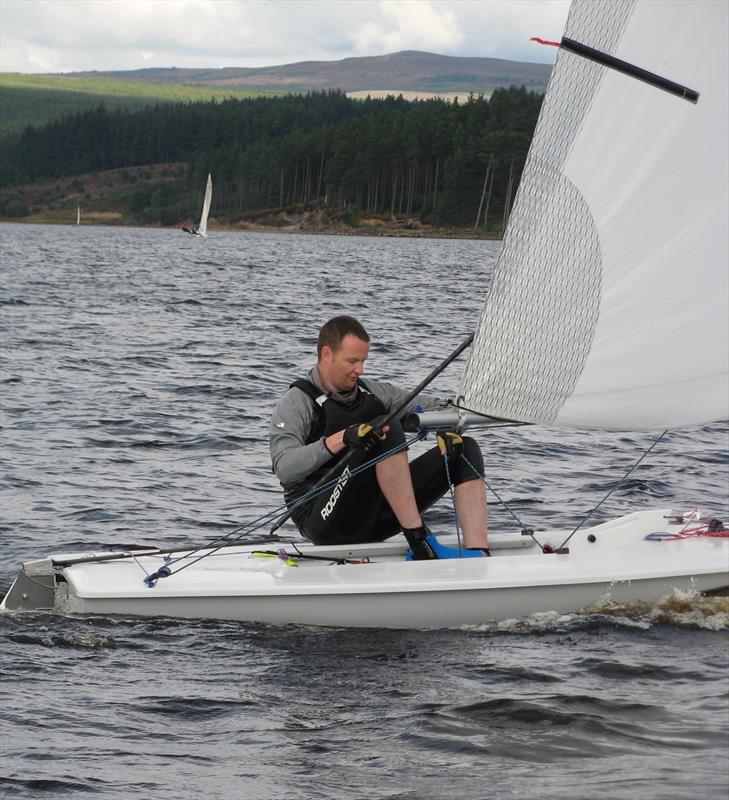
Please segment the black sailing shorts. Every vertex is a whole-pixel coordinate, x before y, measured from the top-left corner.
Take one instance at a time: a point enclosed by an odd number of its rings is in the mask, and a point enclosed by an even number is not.
[[[339,483],[313,499],[297,522],[301,533],[315,544],[349,544],[382,541],[400,532],[401,527],[377,482],[374,466]],[[418,509],[422,511],[428,508],[449,491],[449,484],[443,457],[437,446],[420,455],[409,464]],[[451,482],[455,485],[476,479],[480,480],[484,470],[483,459],[477,443],[469,437],[464,437],[464,454],[470,466],[462,456],[448,461]],[[386,440],[367,453],[358,450],[337,474],[350,473],[367,461],[404,444],[405,436],[400,423],[391,423]],[[475,474],[470,464],[480,473]]]

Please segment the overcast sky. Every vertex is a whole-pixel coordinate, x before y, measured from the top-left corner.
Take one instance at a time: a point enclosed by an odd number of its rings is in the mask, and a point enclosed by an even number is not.
[[[560,39],[569,4],[568,0],[0,0],[0,71],[59,72],[177,66],[182,67],[265,66],[307,60],[335,60],[352,56],[377,55],[410,49],[453,55],[494,57],[525,61],[552,62],[557,50],[528,42],[531,36]]]

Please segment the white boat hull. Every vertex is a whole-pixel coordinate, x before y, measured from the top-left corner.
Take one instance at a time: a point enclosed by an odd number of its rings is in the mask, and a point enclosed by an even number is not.
[[[549,611],[565,614],[613,602],[654,602],[675,591],[702,592],[729,586],[729,537],[699,537],[665,541],[645,540],[645,535],[656,532],[678,533],[682,526],[667,523],[668,511],[645,511],[578,532],[569,543],[569,554],[544,554],[532,540],[518,534],[492,536],[493,558],[464,558],[419,562],[404,561],[406,544],[398,538],[379,544],[324,548],[300,545],[301,553],[337,558],[369,559],[368,563],[336,563],[325,560],[299,560],[296,567],[279,558],[253,555],[256,547],[227,547],[147,587],[143,578],[164,564],[163,555],[149,555],[110,561],[53,566],[52,607],[61,612],[220,619],[250,622],[356,627],[421,628],[475,625]],[[73,560],[66,555],[24,565],[24,571],[38,580],[50,563]],[[535,533],[539,543],[561,544],[569,530]],[[15,585],[2,603],[4,609],[22,608]],[[173,571],[186,564],[184,553],[183,558],[172,565]]]

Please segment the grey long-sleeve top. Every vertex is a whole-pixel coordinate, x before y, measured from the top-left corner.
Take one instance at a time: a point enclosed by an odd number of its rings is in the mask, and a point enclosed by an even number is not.
[[[303,480],[333,458],[325,446],[323,437],[309,444],[305,444],[315,422],[316,412],[311,398],[298,388],[291,387],[279,401],[272,416],[270,427],[270,448],[273,470],[283,486],[289,486]],[[368,390],[382,402],[388,414],[407,399],[409,392],[388,383],[365,378],[364,382]],[[420,394],[403,413],[403,415],[419,407],[423,410],[434,410],[443,406],[443,400]]]

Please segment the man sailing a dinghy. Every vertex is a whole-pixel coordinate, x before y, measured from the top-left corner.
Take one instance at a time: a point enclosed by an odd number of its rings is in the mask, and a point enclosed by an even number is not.
[[[381,429],[375,424],[407,399],[408,393],[390,384],[362,378],[371,340],[361,323],[349,315],[332,318],[320,329],[317,350],[319,359],[306,378],[295,381],[277,404],[270,426],[270,445],[273,469],[282,484],[288,506],[318,484],[340,460],[342,468],[329,477],[328,484],[339,476],[345,478],[293,511],[292,518],[303,535],[315,544],[353,544],[384,540],[402,531],[411,547],[411,559],[488,555],[486,503],[482,455],[474,439],[444,432],[437,434],[438,445],[409,463],[404,445],[405,435],[399,420]],[[454,488],[456,510],[463,532],[465,551],[442,546],[430,532],[420,514],[449,491],[449,476]],[[430,409],[442,407],[442,401],[420,396],[411,405]],[[355,476],[347,477],[361,465],[392,450],[393,454]]]
[[[195,226],[191,227],[193,228],[188,228],[186,224],[184,224],[184,223],[180,225],[180,230],[187,233],[194,235],[198,235],[198,228]]]

